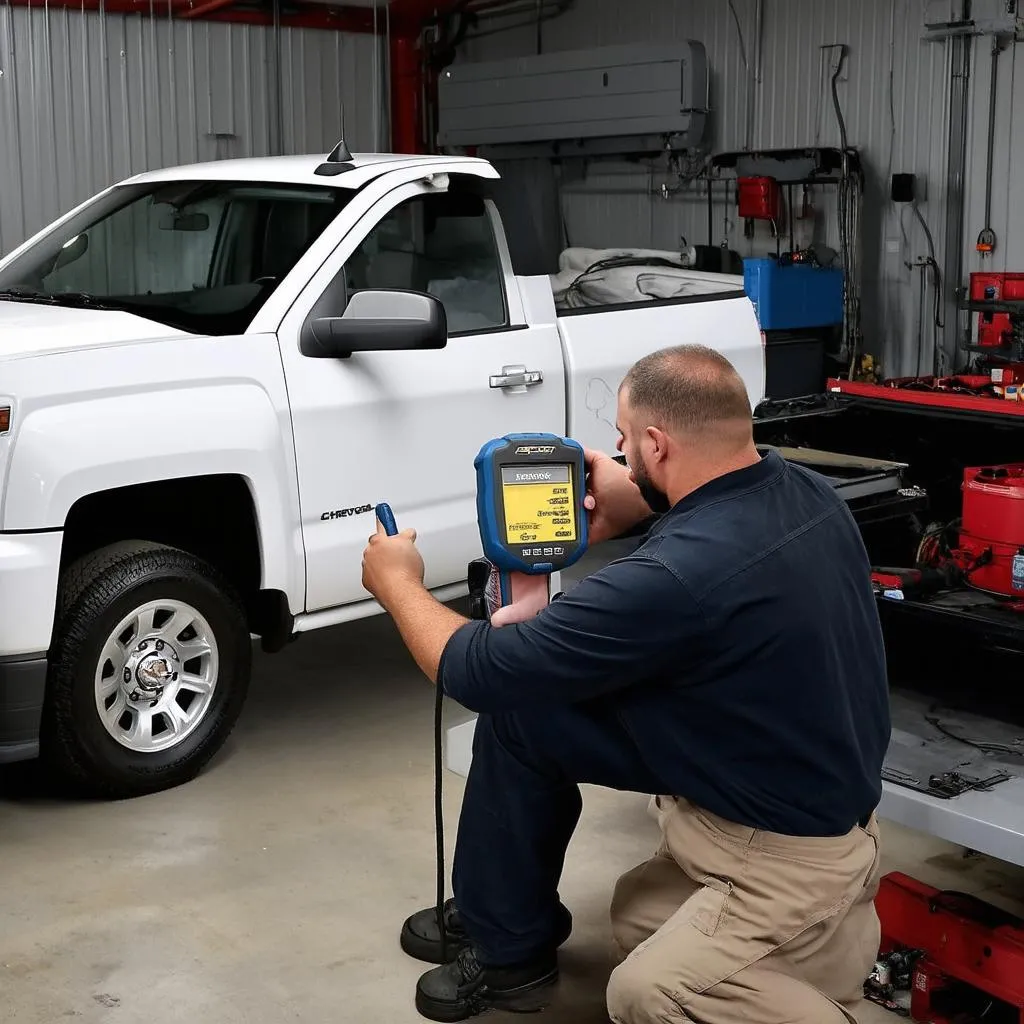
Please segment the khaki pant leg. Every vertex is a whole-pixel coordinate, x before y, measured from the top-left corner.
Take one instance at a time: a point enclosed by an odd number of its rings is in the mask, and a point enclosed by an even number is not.
[[[671,854],[664,836],[666,820],[676,809],[676,798],[654,795],[649,800],[648,813],[658,824],[662,839],[656,855],[622,875],[616,883],[610,910],[612,934],[623,958],[663,926],[700,887],[697,882],[688,877]]]
[[[615,1024],[665,1024],[695,1020],[705,1024],[845,1024],[853,1019],[841,1000],[850,999],[867,974],[859,962],[875,937],[870,916],[864,911],[865,897],[877,870],[877,842],[863,829],[835,840],[803,840],[760,833],[721,821],[682,802],[664,822],[666,847],[687,875],[697,880],[698,888],[661,928],[639,944],[613,974],[608,987],[608,1012]],[[850,942],[859,951],[857,957],[840,956],[841,945]]]
[[[846,1011],[855,1016],[864,1002],[863,984],[877,958],[881,939],[881,928],[874,901],[878,891],[882,873],[877,819],[873,819],[864,830],[874,844],[875,858],[864,885],[846,912],[829,921],[823,922],[805,936],[781,947],[762,962],[764,966],[801,978],[843,1006]],[[813,955],[807,956],[808,949],[813,950]]]
[[[611,904],[611,923],[613,936],[623,958],[659,930],[701,886],[686,876],[675,860],[666,852],[659,853],[620,877],[616,885]]]

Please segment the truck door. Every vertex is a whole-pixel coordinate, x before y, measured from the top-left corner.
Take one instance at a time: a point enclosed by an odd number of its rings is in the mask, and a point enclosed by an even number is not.
[[[564,430],[565,392],[560,341],[553,314],[546,323],[528,323],[517,281],[513,275],[501,223],[492,202],[477,196],[456,195],[421,182],[399,186],[368,211],[311,281],[282,323],[280,338],[292,414],[307,575],[307,612],[370,599],[361,585],[361,554],[376,525],[372,507],[379,502],[391,503],[401,528],[415,527],[426,566],[428,588],[464,581],[467,562],[481,550],[476,522],[474,458],[484,441],[512,432]],[[336,360],[305,357],[299,350],[299,333],[308,315],[340,316],[354,291],[370,288],[408,289],[433,294],[444,303],[450,327],[447,348],[428,352],[367,352]],[[541,375],[537,384],[516,386],[516,368]]]

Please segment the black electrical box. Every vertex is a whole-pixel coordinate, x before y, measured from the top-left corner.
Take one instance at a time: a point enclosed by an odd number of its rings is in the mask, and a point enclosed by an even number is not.
[[[787,330],[770,330],[765,332],[765,364],[766,374],[765,393],[771,400],[782,400],[820,394],[824,391],[827,378],[827,351],[838,346],[840,328],[818,328]]]
[[[895,203],[902,204],[915,202],[916,194],[916,188],[917,182],[916,175],[911,173],[897,173],[892,175],[891,184],[891,200]]]

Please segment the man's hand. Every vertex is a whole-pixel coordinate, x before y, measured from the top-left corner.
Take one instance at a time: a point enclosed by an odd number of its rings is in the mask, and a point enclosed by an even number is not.
[[[416,535],[415,530],[406,530],[393,537],[387,535],[382,525],[378,522],[376,534],[370,537],[362,562],[362,582],[365,589],[371,593],[386,610],[393,612],[394,599],[402,589],[408,590],[410,585],[422,587],[425,574],[425,567],[421,556],[415,545]]]
[[[629,469],[604,453],[586,449],[585,456],[587,471],[587,493],[584,504],[588,512],[589,543],[595,544],[621,536],[651,515],[652,511],[643,499],[638,488],[631,478]]]
[[[437,681],[441,658],[446,645],[457,630],[467,624],[468,620],[436,600],[424,587],[424,563],[415,545],[416,534],[415,530],[406,530],[393,537],[388,536],[379,521],[376,534],[370,537],[363,556],[362,571],[362,584],[393,618],[406,645],[420,669],[433,682]]]

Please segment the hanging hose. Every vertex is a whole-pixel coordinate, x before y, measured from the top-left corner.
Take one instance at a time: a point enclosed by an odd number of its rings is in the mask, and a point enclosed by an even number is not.
[[[859,249],[853,242],[859,230],[859,186],[850,170],[850,161],[848,131],[838,92],[838,82],[849,51],[846,44],[836,44],[840,54],[830,81],[832,100],[840,135],[841,165],[841,179],[837,192],[837,214],[841,253],[845,269],[844,296],[844,316],[842,352],[849,356],[849,379],[853,380],[860,341]]]

